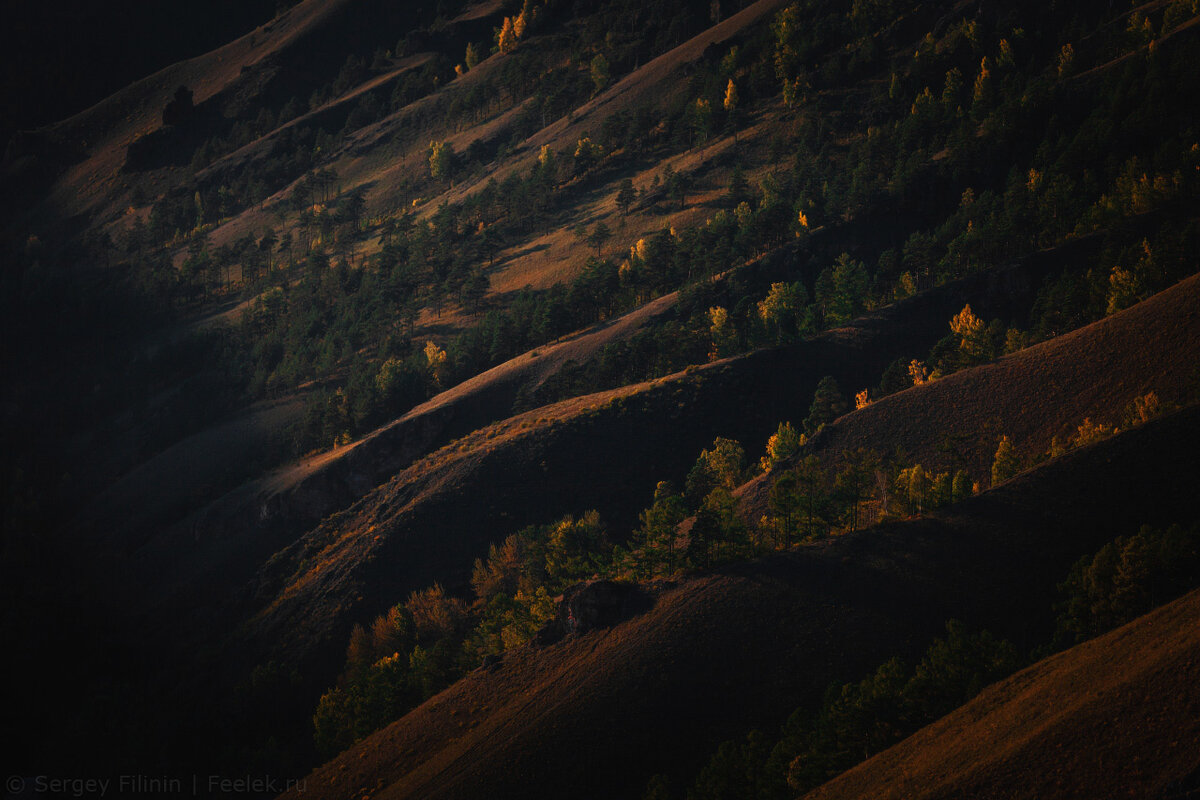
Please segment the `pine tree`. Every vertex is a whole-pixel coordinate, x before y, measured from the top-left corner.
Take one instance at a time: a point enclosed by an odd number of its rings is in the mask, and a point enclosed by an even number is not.
[[[709,309],[710,330],[712,345],[709,355],[709,359],[714,361],[735,354],[739,348],[738,334],[725,308],[717,306]]]
[[[728,82],[723,102],[723,106],[727,115],[727,119],[733,130],[735,149],[737,144],[737,128],[736,115],[738,107],[739,97],[737,87],[733,79],[731,77]]]
[[[596,224],[588,235],[586,240],[589,245],[595,247],[597,258],[600,257],[603,245],[611,238],[611,232],[607,225],[602,221]]]
[[[452,185],[455,158],[455,154],[452,145],[443,141],[431,141],[428,150],[428,160],[431,176],[436,180],[447,180]]]
[[[782,344],[795,339],[800,332],[802,315],[806,304],[807,293],[802,283],[798,281],[791,284],[780,282],[772,284],[766,298],[757,304],[758,314],[776,344]]]
[[[518,37],[514,29],[514,24],[512,18],[506,16],[503,21],[501,29],[497,32],[496,37],[497,47],[500,53],[505,54],[513,52],[517,48]]]
[[[952,333],[959,338],[959,345],[960,367],[967,367],[985,363],[993,357],[993,345],[986,326],[982,319],[974,314],[968,303],[950,322]]]
[[[1006,435],[1001,437],[995,455],[991,471],[992,485],[994,486],[1006,481],[1017,474],[1020,470],[1020,463],[1015,449],[1010,439]]]
[[[590,61],[590,75],[593,85],[595,93],[598,93],[608,86],[611,78],[608,60],[602,54],[598,54]]]
[[[423,352],[425,354],[429,371],[435,385],[440,388],[442,384],[442,379],[448,356],[445,350],[432,341],[427,341]]]
[[[637,191],[634,186],[631,178],[626,177],[621,183],[616,198],[616,203],[623,218],[627,216],[632,205],[636,199]]]
[[[796,431],[789,421],[779,424],[777,431],[769,438],[766,448],[766,455],[759,460],[763,471],[768,471],[778,464],[795,454],[805,442],[805,437]]]
[[[809,415],[804,422],[805,429],[809,436],[814,434],[823,426],[833,421],[847,411],[847,404],[835,379],[831,376],[825,376],[819,383],[815,391]]]

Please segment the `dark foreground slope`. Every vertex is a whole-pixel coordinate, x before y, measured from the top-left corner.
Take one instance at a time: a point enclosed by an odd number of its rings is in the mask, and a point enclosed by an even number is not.
[[[1193,797],[1200,788],[1200,606],[1200,592],[1194,592],[1115,631],[1040,662],[991,687],[967,705],[806,796],[807,800],[862,798],[922,800],[945,798]]]
[[[956,506],[909,522],[889,524],[786,554],[689,580],[662,592],[651,611],[608,630],[592,632],[540,650],[531,648],[511,655],[493,670],[479,670],[310,776],[306,796],[343,797],[372,787],[387,787],[378,797],[628,796],[637,793],[650,774],[692,766],[718,741],[757,725],[777,725],[784,710],[815,701],[830,680],[853,678],[891,655],[912,655],[952,616],[1028,645],[1049,634],[1055,585],[1076,558],[1140,523],[1181,519],[1193,514],[1192,499],[1200,485],[1200,465],[1193,455],[1200,443],[1200,409],[1189,409],[1062,457]]]

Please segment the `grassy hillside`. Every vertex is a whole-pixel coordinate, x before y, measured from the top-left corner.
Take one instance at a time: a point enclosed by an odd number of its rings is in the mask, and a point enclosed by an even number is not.
[[[959,711],[805,797],[1009,797],[1022,794],[1052,797],[1119,795],[1154,797],[1186,796],[1195,790],[1198,760],[1189,743],[1197,740],[1194,688],[1196,597],[1195,592],[1116,631],[1041,662],[991,688]]]
[[[769,0],[444,0],[415,7],[378,0],[301,0],[236,40],[143,77],[66,120],[12,136],[0,163],[0,424],[5,634],[30,653],[13,688],[18,756],[42,772],[145,762],[142,771],[264,770],[299,775],[343,748],[359,748],[318,775],[332,794],[383,784],[398,796],[460,795],[526,780],[550,794],[639,793],[654,772],[690,782],[716,742],[766,724],[894,655],[916,656],[953,616],[1033,646],[1050,628],[1054,584],[1073,560],[1141,522],[1188,522],[1200,342],[1200,86],[1194,66],[1200,28],[1195,0],[1136,3]],[[571,634],[573,608],[608,590],[653,606],[606,632]],[[30,709],[25,687],[46,681],[60,689]],[[760,685],[735,654],[771,664]]]
[[[1055,585],[1077,555],[1140,523],[1146,511],[1131,509],[1126,496],[1151,497],[1161,520],[1189,514],[1184,498],[1198,477],[1185,454],[1200,430],[1192,410],[1063,457],[953,508],[682,582],[677,587],[660,589],[652,610],[627,622],[554,645],[517,651],[494,667],[481,669],[311,776],[309,790],[337,796],[382,783],[391,797],[480,796],[522,788],[536,794],[628,795],[638,792],[650,775],[669,765],[696,764],[717,742],[749,727],[779,725],[782,715],[800,703],[816,704],[828,683],[840,675],[856,676],[888,656],[915,654],[951,616],[1027,643],[1050,632]]]

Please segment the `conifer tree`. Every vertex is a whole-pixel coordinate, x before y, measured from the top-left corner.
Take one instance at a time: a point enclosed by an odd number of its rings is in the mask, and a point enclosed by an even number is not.
[[[772,434],[767,443],[766,450],[766,455],[761,458],[760,463],[763,470],[767,471],[795,454],[805,442],[805,437],[796,431],[789,421],[779,424],[776,433]]]
[[[776,344],[781,344],[795,339],[802,329],[801,319],[807,299],[807,293],[802,282],[798,281],[790,284],[781,282],[773,283],[766,297],[757,304],[758,315]]]
[[[430,374],[435,385],[441,388],[443,375],[448,356],[445,350],[441,348],[433,341],[427,341],[424,350]]]
[[[804,422],[805,429],[809,436],[814,434],[823,426],[831,422],[847,411],[847,404],[835,379],[831,376],[825,376],[819,383],[815,391],[809,415]]]
[[[1009,437],[1004,434],[1000,440],[995,454],[991,471],[992,485],[994,486],[1006,481],[1017,474],[1020,470],[1020,462],[1015,449]]]
[[[728,121],[733,130],[735,148],[737,143],[737,132],[736,115],[739,99],[736,83],[731,77],[728,82],[723,102],[723,106],[726,113]]]
[[[598,54],[590,61],[590,75],[593,85],[595,93],[598,93],[608,86],[611,79],[608,60],[602,54]]]
[[[446,180],[452,185],[455,155],[452,145],[443,141],[431,141],[428,150],[428,159],[431,176],[436,180]]]
[[[709,308],[710,330],[712,345],[709,355],[710,360],[716,360],[730,356],[736,353],[738,349],[738,335],[726,309],[719,306]]]
[[[496,37],[497,47],[500,53],[504,54],[508,54],[514,51],[517,45],[518,37],[514,29],[514,24],[511,17],[505,17],[503,21],[501,29],[497,32]]]
[[[603,221],[599,221],[588,234],[587,239],[587,243],[591,246],[595,247],[597,258],[600,257],[603,245],[611,238],[611,231]]]
[[[633,184],[632,179],[627,177],[621,183],[616,198],[616,203],[620,211],[622,218],[627,216],[632,205],[636,198],[637,192]]]
[[[951,331],[959,340],[960,367],[967,367],[985,363],[993,357],[993,345],[986,326],[982,319],[974,314],[968,303],[950,322]]]

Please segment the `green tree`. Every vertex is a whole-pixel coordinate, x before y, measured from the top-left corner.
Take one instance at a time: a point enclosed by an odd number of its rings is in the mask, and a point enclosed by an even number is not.
[[[735,440],[717,436],[710,449],[703,450],[687,476],[685,487],[686,495],[693,508],[697,507],[712,490],[719,487],[732,490],[741,484],[745,471],[745,453],[741,444]]]
[[[847,404],[835,379],[831,376],[826,376],[818,384],[809,411],[809,415],[804,421],[805,432],[810,436],[814,434],[823,426],[832,422],[848,410]]]
[[[681,210],[685,207],[687,194],[690,189],[692,184],[692,180],[691,176],[674,170],[668,170],[665,182],[667,191],[674,202],[676,202]]]
[[[608,86],[611,80],[610,70],[608,61],[603,54],[598,54],[590,61],[590,76],[594,89],[594,93],[598,93]]]
[[[467,70],[473,69],[479,62],[479,56],[474,44],[469,42],[466,46],[464,59]]]
[[[1014,446],[1008,436],[1004,435],[1000,439],[994,458],[991,470],[992,485],[994,486],[1008,480],[1017,474],[1021,470],[1020,462]]]
[[[616,197],[616,203],[620,211],[622,218],[627,216],[637,196],[637,191],[634,186],[631,178],[626,177],[620,184]]]
[[[545,560],[548,586],[557,592],[575,582],[589,578],[598,571],[611,548],[597,512],[590,511],[577,519],[570,516],[564,518],[552,527],[546,539]]]
[[[452,187],[456,161],[456,157],[452,145],[446,142],[431,141],[428,150],[428,159],[431,177],[436,180],[446,180]]]
[[[686,517],[687,511],[684,501],[668,480],[657,483],[653,505],[640,514],[641,527],[634,537],[642,549],[647,568],[643,577],[649,577],[657,572],[656,567],[661,565],[667,574],[674,572],[678,565],[676,549],[676,541],[679,526]]]
[[[834,493],[841,506],[845,509],[844,513],[851,531],[858,530],[860,522],[860,512],[863,502],[871,499],[874,474],[879,462],[878,456],[871,451],[861,450],[848,455],[836,475],[834,483]]]
[[[499,52],[505,54],[512,53],[516,49],[519,38],[514,28],[513,18],[509,17],[505,17],[502,23],[502,27],[495,34],[496,45]]]
[[[813,454],[801,459],[794,471],[796,483],[798,505],[803,515],[803,535],[805,539],[812,539],[827,531],[829,527],[828,521],[825,517],[826,508],[829,497],[825,486],[826,476],[818,458]]]
[[[983,320],[974,314],[968,303],[950,322],[952,333],[958,339],[959,367],[969,367],[987,362],[995,355],[992,339]]]
[[[735,148],[737,143],[737,123],[736,116],[738,109],[739,97],[736,84],[732,78],[730,78],[727,85],[725,95],[723,101],[723,105],[728,123],[733,131]]]
[[[711,347],[709,354],[709,360],[716,360],[728,357],[739,351],[738,335],[727,310],[719,306],[709,308]]]
[[[770,27],[775,37],[774,62],[776,74],[782,85],[784,101],[787,106],[798,106],[803,100],[808,84],[801,62],[801,51],[803,40],[804,25],[799,4],[793,3],[777,14]]]
[[[768,471],[797,453],[805,442],[805,437],[796,431],[789,421],[779,424],[777,431],[769,438],[766,448],[766,455],[761,458],[761,466],[764,471]]]
[[[807,300],[807,292],[802,282],[793,283],[773,282],[767,296],[757,304],[758,315],[775,344],[793,341],[801,335],[806,327],[804,320],[804,313]]]
[[[1174,524],[1165,529],[1143,526],[1133,536],[1119,537],[1105,545],[1093,555],[1083,557],[1074,565],[1059,590],[1065,599],[1057,606],[1057,644],[1065,647],[1101,634],[1200,586],[1200,523],[1187,528]]]
[[[850,321],[863,309],[868,294],[870,278],[863,263],[852,259],[847,253],[843,253],[832,267],[823,272],[817,284],[817,300],[825,311],[826,321],[831,325],[839,325]]]
[[[603,246],[611,237],[611,231],[605,222],[599,221],[588,234],[586,240],[589,246],[595,247],[597,258],[601,257],[601,251]]]
[[[791,543],[795,534],[798,530],[801,506],[800,499],[800,491],[795,470],[789,470],[782,473],[772,482],[768,497],[768,507],[771,514],[770,520],[776,534],[775,546],[780,547]]]
[[[952,481],[952,502],[958,502],[973,495],[974,491],[973,484],[968,473],[964,470],[958,470],[954,475]]]

